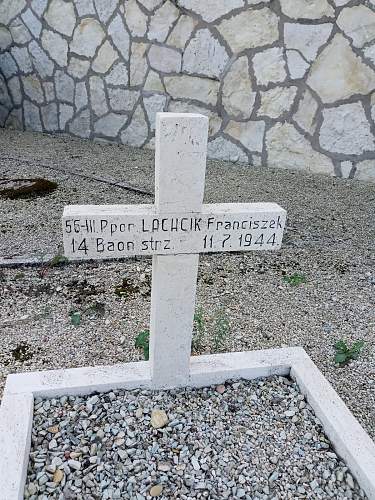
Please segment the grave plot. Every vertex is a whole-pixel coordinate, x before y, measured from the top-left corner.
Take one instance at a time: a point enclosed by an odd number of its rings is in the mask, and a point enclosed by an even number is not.
[[[204,183],[207,134],[207,119],[199,115],[160,114],[157,120],[156,151],[156,201],[153,207],[68,207],[64,213],[63,222],[65,254],[72,259],[99,258],[144,252],[153,255],[153,267],[150,332],[150,362],[34,373],[8,376],[0,417],[0,445],[5,452],[0,458],[0,488],[9,499],[23,497],[30,448],[35,398],[51,398],[86,395],[124,389],[171,389],[166,393],[169,398],[178,387],[198,388],[221,384],[228,380],[251,379],[275,375],[289,376],[296,381],[316,417],[320,419],[331,446],[350,471],[345,478],[359,495],[375,498],[375,445],[302,349],[296,348],[190,357],[190,352],[199,252],[269,250],[280,248],[287,213],[275,204],[258,204],[202,206]],[[65,457],[69,469],[81,470],[83,463],[80,456]],[[48,444],[49,451],[58,447],[59,430]],[[293,405],[284,416],[293,419],[296,415]],[[159,483],[150,487],[159,487],[149,495],[162,496]],[[317,481],[313,476],[308,487],[315,491]],[[199,404],[193,416],[198,419],[203,409]],[[37,478],[48,484],[50,478],[44,473]],[[266,409],[262,416],[268,419],[273,411]],[[115,234],[123,223],[122,237]],[[147,249],[142,250],[144,241],[149,242]],[[359,487],[351,480],[352,476],[358,481]],[[157,248],[154,241],[163,242]],[[41,407],[36,407],[36,418]],[[217,393],[226,393],[221,387]],[[309,422],[302,418],[303,426]]]

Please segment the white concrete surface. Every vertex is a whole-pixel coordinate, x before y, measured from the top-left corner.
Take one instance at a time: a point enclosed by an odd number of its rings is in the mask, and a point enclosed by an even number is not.
[[[291,375],[298,383],[302,392],[323,424],[324,429],[337,452],[345,461],[370,500],[375,500],[375,444],[360,425],[328,382],[302,348],[287,348],[234,353],[227,353],[208,356],[200,356],[191,358],[189,379],[185,385],[199,387],[221,383],[229,379],[251,379],[273,375]],[[150,363],[142,362],[103,367],[95,367],[27,373],[8,376],[0,412],[0,500],[22,500],[30,445],[30,434],[32,423],[32,404],[34,396],[51,397],[65,395],[89,394],[97,391],[101,392],[119,388],[130,389],[137,387],[157,388],[151,381]]]

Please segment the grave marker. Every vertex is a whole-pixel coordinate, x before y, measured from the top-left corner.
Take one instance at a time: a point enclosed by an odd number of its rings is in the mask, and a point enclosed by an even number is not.
[[[155,205],[144,205],[66,206],[63,215],[63,234],[65,254],[70,260],[107,259],[138,255],[153,255],[150,337],[150,358],[151,376],[156,387],[174,387],[188,384],[199,253],[262,250],[275,250],[281,247],[287,212],[276,204],[270,203],[217,204],[203,205],[208,129],[208,118],[202,115],[190,114],[158,113],[156,123],[155,166]]]

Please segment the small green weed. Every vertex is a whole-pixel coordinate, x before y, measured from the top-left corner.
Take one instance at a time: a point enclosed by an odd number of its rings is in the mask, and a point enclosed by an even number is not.
[[[298,286],[303,283],[306,283],[306,278],[303,274],[295,273],[289,276],[284,276],[283,278],[284,282],[285,282],[292,286]]]
[[[75,326],[79,326],[81,322],[81,313],[77,311],[74,311],[70,313],[70,316],[71,324]]]
[[[203,308],[199,307],[196,312],[194,316],[194,329],[192,339],[192,352],[198,352],[202,349],[203,345],[203,338],[205,330],[205,321],[203,315]]]
[[[335,356],[335,362],[342,366],[348,363],[349,361],[358,359],[359,356],[364,346],[365,342],[362,340],[355,342],[350,348],[345,341],[341,340],[334,345],[336,351]]]
[[[219,352],[224,349],[227,336],[228,336],[230,328],[229,321],[222,310],[217,315],[214,327],[213,340],[213,346],[215,352]]]
[[[135,342],[135,347],[143,350],[143,354],[146,361],[150,360],[149,359],[149,349],[150,331],[148,329],[141,331],[137,336]]]

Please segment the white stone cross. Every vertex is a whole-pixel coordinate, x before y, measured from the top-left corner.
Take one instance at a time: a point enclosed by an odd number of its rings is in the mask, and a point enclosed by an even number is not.
[[[286,211],[274,203],[212,204],[203,206],[208,130],[208,118],[202,115],[190,114],[158,113],[156,121],[155,168],[155,205],[142,205],[68,206],[64,208],[63,221],[64,248],[66,257],[73,260],[118,258],[137,255],[153,255],[150,333],[150,362],[151,376],[155,387],[174,387],[188,384],[191,346],[199,254],[211,252],[232,252],[256,250],[275,250],[280,248],[286,219]]]

